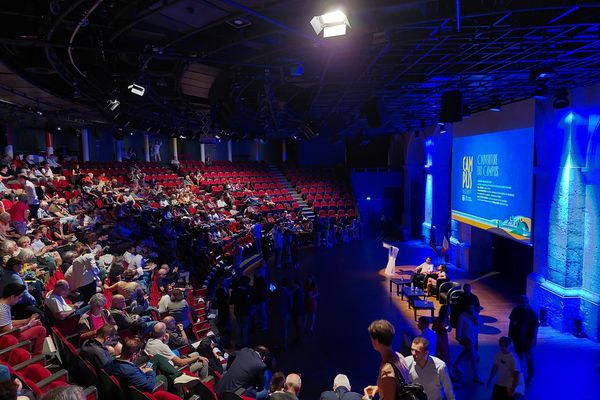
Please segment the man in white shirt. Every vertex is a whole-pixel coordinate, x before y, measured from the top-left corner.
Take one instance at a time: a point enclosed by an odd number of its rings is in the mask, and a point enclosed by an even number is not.
[[[99,269],[97,266],[94,253],[88,252],[81,247],[78,251],[79,256],[73,260],[73,262],[65,274],[65,278],[69,283],[70,287],[74,290],[78,290],[81,294],[86,304],[96,292]]]
[[[434,266],[431,261],[431,257],[427,257],[424,263],[423,263],[418,266],[417,267],[415,272],[418,274],[427,274],[433,272]]]
[[[441,400],[445,398],[448,400],[454,400],[455,397],[447,369],[446,364],[441,360],[436,357],[429,355],[429,344],[428,340],[419,336],[413,340],[411,347],[411,356],[405,358],[406,363],[409,371],[409,378],[412,383],[417,383],[422,385],[424,391],[427,395],[428,400]]]
[[[166,343],[168,343],[168,338],[166,324],[162,322],[158,322],[154,326],[151,338],[147,342],[145,348],[145,352],[148,356],[152,357],[159,354],[168,359],[171,364],[178,368],[184,367],[188,367],[192,373],[196,373],[202,380],[208,376],[208,359],[201,356],[196,352],[188,354],[185,358],[178,357],[169,347]]]
[[[54,289],[46,294],[45,304],[55,320],[63,320],[73,315],[81,315],[89,309],[89,306],[81,307],[83,303],[77,303],[68,305],[63,297],[68,294],[70,289],[67,280],[60,280],[55,283]]]

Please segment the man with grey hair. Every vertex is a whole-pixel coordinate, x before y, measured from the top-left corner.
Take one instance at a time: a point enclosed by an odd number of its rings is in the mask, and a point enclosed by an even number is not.
[[[455,396],[446,365],[443,361],[436,357],[429,355],[429,342],[425,337],[418,336],[412,341],[411,348],[411,356],[405,358],[409,372],[409,379],[411,383],[421,384],[429,400],[440,400],[445,399],[450,400],[454,400]]]
[[[333,391],[324,391],[321,395],[320,400],[359,400],[363,397],[358,393],[351,391],[351,387],[349,379],[346,375],[342,374],[338,374],[334,379],[333,386]]]
[[[291,373],[286,376],[284,387],[285,392],[276,392],[271,394],[271,400],[298,400],[298,395],[300,391],[302,382],[300,375],[295,373]]]
[[[151,357],[158,355],[162,355],[173,365],[178,368],[184,367],[188,367],[191,372],[196,374],[204,381],[208,376],[208,359],[201,356],[196,352],[188,354],[186,357],[179,357],[173,352],[167,344],[169,340],[169,337],[165,323],[159,322],[154,325],[151,338],[147,342],[145,348],[145,353]]]
[[[58,280],[55,284],[54,289],[47,293],[44,303],[54,320],[63,320],[73,315],[81,315],[89,309],[89,306],[82,307],[83,302],[78,302],[74,304],[67,304],[64,298],[70,291],[69,283],[65,280]]]

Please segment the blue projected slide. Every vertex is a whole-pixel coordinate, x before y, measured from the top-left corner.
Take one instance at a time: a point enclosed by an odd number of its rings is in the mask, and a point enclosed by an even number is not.
[[[531,245],[532,211],[533,158],[533,128],[522,129],[454,138],[452,158],[452,219],[526,243]]]

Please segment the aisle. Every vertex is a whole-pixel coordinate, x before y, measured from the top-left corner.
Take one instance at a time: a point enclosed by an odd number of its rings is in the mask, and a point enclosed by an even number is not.
[[[301,400],[316,400],[321,392],[331,388],[334,376],[338,373],[348,374],[354,390],[361,392],[363,387],[375,382],[379,360],[378,354],[372,349],[366,329],[370,322],[379,318],[389,319],[396,328],[395,348],[408,356],[410,350],[400,346],[402,333],[406,332],[411,336],[416,332],[412,314],[406,310],[406,302],[390,297],[387,281],[377,273],[386,265],[387,255],[380,242],[367,241],[331,248],[304,248],[300,254],[301,268],[298,275],[303,281],[307,274],[314,274],[319,285],[319,306],[315,333],[298,345],[292,346],[285,352],[276,352],[280,367],[286,372],[300,372],[304,383],[300,396]],[[597,367],[600,363],[600,345],[585,339],[576,339],[572,335],[559,333],[551,328],[541,328],[535,353],[537,371],[533,385],[528,387],[525,399],[562,398],[595,399],[600,389],[600,381]],[[510,287],[504,284],[501,276],[495,276],[476,282],[473,290],[480,298],[485,309],[482,314],[485,325],[480,334],[480,359],[479,370],[482,377],[487,378],[500,333],[506,334],[507,317],[517,293],[510,293]],[[430,248],[416,243],[401,243],[396,265],[417,264],[432,252]],[[492,393],[486,387],[469,383],[455,387],[458,399],[488,399]],[[451,270],[450,276],[460,282],[466,282],[474,278],[461,271]],[[452,359],[456,358],[460,350],[452,332],[450,336]],[[282,272],[276,269],[272,275],[276,281],[280,279]],[[548,385],[547,382],[563,382],[559,385]],[[290,326],[290,337],[294,337],[294,330]],[[586,382],[583,386],[572,382]]]

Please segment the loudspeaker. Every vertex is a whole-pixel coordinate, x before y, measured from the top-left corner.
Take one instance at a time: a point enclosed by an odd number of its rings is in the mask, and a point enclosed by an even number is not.
[[[457,122],[462,121],[463,106],[462,101],[462,93],[458,90],[453,90],[442,93],[441,107],[440,122]]]
[[[376,97],[370,99],[365,102],[362,108],[361,113],[367,120],[368,124],[370,128],[377,128],[382,126],[382,120],[380,110],[380,99]]]

